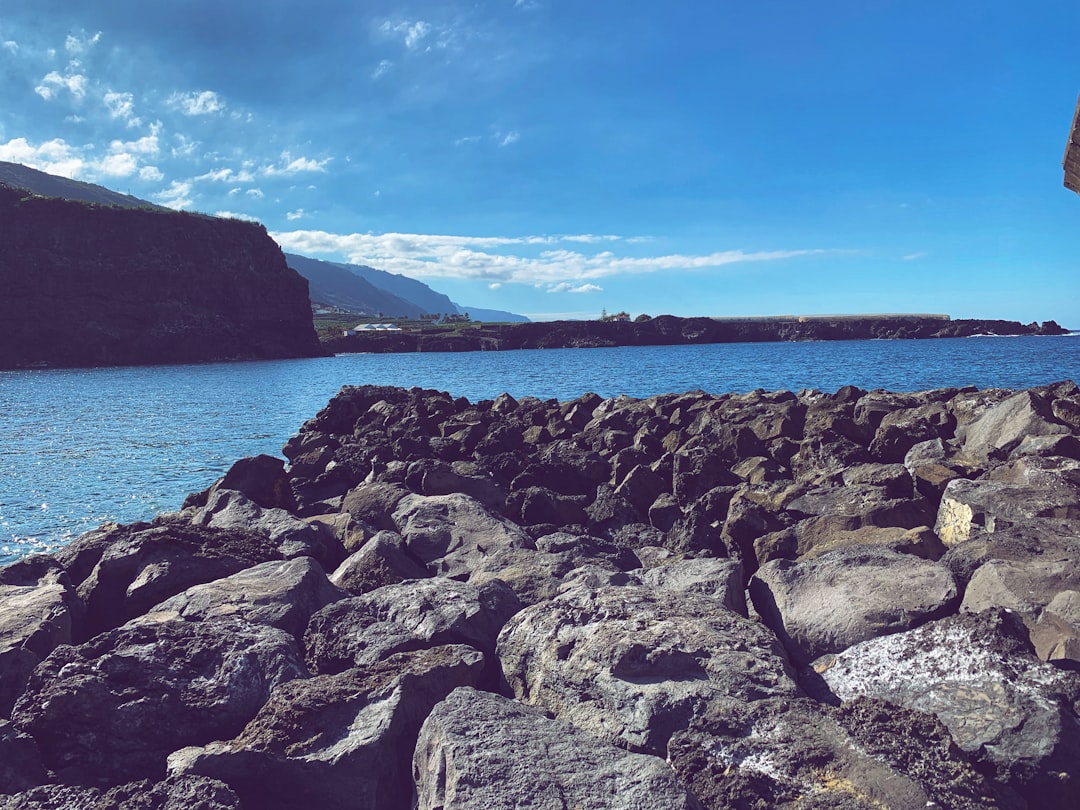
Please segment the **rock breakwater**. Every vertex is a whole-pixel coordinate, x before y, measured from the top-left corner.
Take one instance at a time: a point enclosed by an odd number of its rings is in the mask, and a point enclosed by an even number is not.
[[[283,448],[289,465],[267,456],[243,460],[211,487],[151,523],[101,526],[52,556],[38,555],[0,569],[0,807],[7,808],[507,808],[1080,808],[1080,388],[1064,382],[1031,390],[817,391],[544,400],[506,396],[475,403],[437,391],[368,386],[345,388]]]

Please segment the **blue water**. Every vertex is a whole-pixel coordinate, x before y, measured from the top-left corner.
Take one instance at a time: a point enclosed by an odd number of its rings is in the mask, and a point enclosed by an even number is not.
[[[1022,388],[1067,379],[1080,380],[1080,336],[891,341],[749,344],[452,354],[348,355],[324,359],[138,368],[0,372],[0,565],[34,551],[54,548],[106,520],[133,522],[179,508],[186,494],[206,488],[238,458],[259,453],[278,455],[284,443],[345,384],[380,384],[434,388],[476,400],[503,393],[571,399],[591,390],[603,396],[641,396],[698,389],[714,392],[815,388],[831,392],[844,385],[910,391],[949,386]]]

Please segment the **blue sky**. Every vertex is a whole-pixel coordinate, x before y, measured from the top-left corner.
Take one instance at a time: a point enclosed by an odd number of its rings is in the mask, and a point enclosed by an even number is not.
[[[127,0],[0,0],[0,160],[21,162],[175,207],[261,220],[285,249],[310,256],[366,264],[419,278],[465,305],[517,311],[535,318],[598,316],[602,309],[640,314],[731,315],[915,312],[1058,322],[1080,329],[1080,199],[1062,187],[1061,159],[1080,85],[1080,5],[1073,0],[959,2],[914,0],[647,2],[640,0],[510,0],[394,3],[317,0],[177,0],[171,3]]]

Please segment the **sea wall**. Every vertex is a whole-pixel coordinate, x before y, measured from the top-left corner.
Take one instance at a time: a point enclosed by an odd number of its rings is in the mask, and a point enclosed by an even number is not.
[[[287,267],[282,252],[259,224],[157,209],[133,209],[40,197],[0,185],[0,289],[0,369],[33,366],[88,366],[316,356],[323,354],[313,328],[306,280]]]
[[[1067,331],[1052,321],[1028,324],[1001,320],[951,320],[943,316],[840,316],[765,318],[683,318],[666,315],[639,322],[593,321],[561,321],[514,324],[492,324],[455,331],[436,328],[407,331],[364,332],[327,341],[327,349],[336,352],[371,352],[489,351],[493,350],[699,344],[745,342],[804,341],[873,339],[921,339],[983,335],[1063,334]]]
[[[568,402],[511,397],[475,402],[420,388],[346,387],[283,448],[288,464],[267,456],[239,460],[223,478],[150,524],[104,525],[52,556],[36,556],[0,569],[0,807],[434,808],[1003,808],[1080,807],[1080,570],[1080,388],[1066,382],[1028,390],[836,391],[669,394],[642,399],[583,396]]]

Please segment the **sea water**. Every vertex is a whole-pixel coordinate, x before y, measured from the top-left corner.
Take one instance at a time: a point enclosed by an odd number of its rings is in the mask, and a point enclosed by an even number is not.
[[[0,372],[0,565],[35,551],[52,550],[104,521],[133,522],[179,508],[186,494],[206,488],[238,458],[263,453],[278,455],[284,443],[344,385],[374,384],[437,389],[476,400],[508,393],[566,400],[591,391],[606,397],[622,394],[637,397],[699,389],[713,393],[812,388],[831,392],[844,385],[907,391],[952,386],[1022,388],[1068,379],[1080,381],[1080,336],[780,343],[376,355],[352,355],[304,360],[97,369]]]

